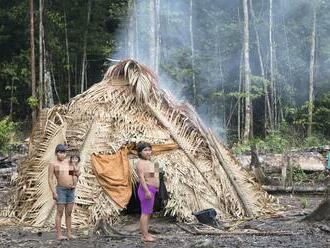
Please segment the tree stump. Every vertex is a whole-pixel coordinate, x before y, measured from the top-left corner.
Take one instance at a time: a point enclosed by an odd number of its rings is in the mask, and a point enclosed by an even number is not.
[[[253,169],[255,176],[257,182],[261,184],[266,184],[268,181],[268,179],[265,174],[261,165],[259,158],[258,151],[255,144],[252,144],[250,148],[251,150],[251,158],[250,169]]]

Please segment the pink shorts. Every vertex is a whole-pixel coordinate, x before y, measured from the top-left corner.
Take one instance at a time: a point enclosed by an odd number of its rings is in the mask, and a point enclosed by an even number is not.
[[[156,192],[158,192],[158,190],[156,187],[148,185],[147,186],[151,194],[151,199],[146,199],[145,197],[145,193],[142,186],[141,187],[141,183],[138,188],[138,196],[140,201],[141,211],[142,214],[151,214],[153,213],[153,209],[155,197]]]

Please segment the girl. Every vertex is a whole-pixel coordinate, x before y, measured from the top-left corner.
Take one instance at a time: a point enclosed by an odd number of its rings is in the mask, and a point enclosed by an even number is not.
[[[149,242],[155,241],[155,239],[148,231],[149,227],[149,223],[150,217],[153,211],[155,195],[158,190],[159,186],[159,169],[151,161],[151,157],[152,151],[150,143],[141,142],[137,144],[137,149],[138,155],[140,159],[137,163],[137,173],[139,177],[138,196],[140,201],[141,209],[140,226],[140,230],[142,235],[141,239],[144,241]]]

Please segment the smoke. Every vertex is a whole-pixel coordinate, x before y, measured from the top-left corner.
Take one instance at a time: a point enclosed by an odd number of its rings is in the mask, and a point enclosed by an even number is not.
[[[131,6],[125,27],[121,29],[118,35],[118,51],[111,57],[117,59],[132,58],[155,70],[160,78],[161,87],[172,93],[177,99],[188,101],[192,103],[196,102],[195,107],[204,123],[211,127],[215,133],[225,139],[226,135],[225,130],[228,126],[236,130],[235,103],[238,98],[223,95],[238,91],[240,75],[240,66],[242,58],[242,35],[243,18],[241,0],[211,1],[212,0],[193,1],[192,12],[190,5],[191,1],[163,0],[135,0]],[[307,100],[308,91],[309,59],[309,35],[311,27],[310,2],[306,0],[289,1],[285,0],[273,1],[273,27],[275,76],[278,92],[281,96],[283,105],[291,101],[300,104]],[[269,78],[269,1],[262,0],[258,1],[253,1],[253,7],[257,18],[256,25],[260,38],[260,43],[266,78]],[[250,61],[253,75],[260,75],[260,67],[253,24],[250,15]],[[196,100],[195,102],[192,85],[193,75],[196,81]],[[152,7],[155,18],[151,20],[150,9]],[[151,2],[155,2],[155,6],[151,6]],[[193,41],[193,48],[191,41],[191,36]],[[192,14],[192,24],[190,18]]]
[[[200,8],[203,4],[198,1],[193,1],[192,20],[192,24],[190,18],[191,10],[190,1],[182,1],[170,0],[166,1],[158,0],[154,1],[156,6],[149,5],[151,1],[147,0],[134,1],[130,7],[125,28],[121,29],[118,35],[117,51],[110,58],[119,60],[129,58],[134,59],[158,72],[161,87],[172,94],[176,99],[188,101],[192,102],[192,90],[191,86],[192,74],[195,74],[196,80],[198,105],[195,107],[203,122],[217,130],[222,129],[220,126],[219,116],[210,117],[207,113],[209,108],[208,103],[204,101],[205,95],[212,91],[216,90],[214,87],[220,88],[220,83],[218,78],[209,79],[212,70],[218,70],[216,62],[214,58],[216,46],[212,44],[209,45],[212,49],[203,49],[203,40],[207,40],[210,43],[216,38],[213,33],[212,36],[202,31],[204,23],[207,18],[202,12]],[[152,22],[150,12],[150,7],[153,7],[155,15],[154,21],[156,45],[152,42]],[[195,68],[193,72],[192,65],[192,56],[191,35],[193,35]],[[158,59],[159,63],[155,65],[151,59],[155,55]],[[233,63],[232,68],[236,67]],[[201,83],[203,81],[208,83]]]

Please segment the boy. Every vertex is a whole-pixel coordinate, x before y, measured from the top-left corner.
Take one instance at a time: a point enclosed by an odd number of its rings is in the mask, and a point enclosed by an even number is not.
[[[62,144],[58,144],[55,150],[56,160],[50,163],[48,173],[48,180],[50,188],[52,192],[53,198],[56,202],[57,206],[57,210],[55,220],[56,235],[58,240],[69,239],[73,239],[71,223],[72,223],[72,216],[71,216],[74,204],[75,193],[75,189],[73,183],[72,177],[69,173],[70,166],[69,161],[66,157],[66,146]],[[61,221],[64,210],[65,212],[65,219],[67,231],[67,237],[62,235],[61,226]],[[55,189],[54,182],[54,175],[56,178],[57,184]]]

